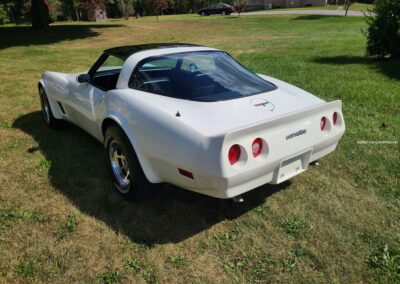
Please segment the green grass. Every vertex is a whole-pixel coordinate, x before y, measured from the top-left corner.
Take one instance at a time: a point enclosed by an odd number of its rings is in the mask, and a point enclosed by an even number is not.
[[[57,232],[58,239],[61,240],[63,239],[70,234],[71,234],[76,230],[77,224],[77,220],[76,216],[68,216],[66,221],[63,222],[59,228]]]
[[[281,11],[300,10],[344,10],[344,6],[342,5],[330,5],[326,6],[319,6],[305,7],[287,8],[283,8],[275,9],[272,11]],[[372,9],[374,5],[369,4],[359,3],[355,3],[350,6],[349,10],[352,11],[356,11],[365,12]]]
[[[364,58],[366,40],[361,31],[367,27],[362,17],[265,16],[227,17],[202,17],[184,15],[163,17],[158,21],[151,17],[126,21],[116,20],[98,23],[62,23],[52,26],[47,33],[35,33],[25,26],[0,28],[0,282],[150,282],[195,282],[218,283],[247,282],[399,282],[400,221],[400,159],[399,155],[400,103],[400,61],[376,61]],[[336,151],[288,183],[278,186],[266,185],[245,195],[245,203],[239,204],[213,199],[169,186],[160,189],[151,199],[141,202],[127,202],[114,192],[104,163],[102,145],[78,128],[69,125],[62,131],[50,131],[42,120],[37,90],[37,82],[43,71],[77,72],[87,70],[105,48],[121,45],[147,42],[189,42],[213,46],[227,51],[253,71],[273,76],[298,86],[326,100],[342,100],[347,130]],[[372,141],[397,141],[397,144],[359,144],[359,140]]]

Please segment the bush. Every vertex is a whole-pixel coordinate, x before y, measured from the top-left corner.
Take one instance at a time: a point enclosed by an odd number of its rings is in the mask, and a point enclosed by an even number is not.
[[[369,16],[367,21],[369,25],[367,32],[367,52],[369,56],[381,58],[384,57],[393,57],[400,58],[400,1],[386,0],[375,0],[375,5],[372,12],[376,15]]]
[[[6,22],[10,20],[9,19],[5,9],[3,5],[0,4],[0,25],[2,25]]]

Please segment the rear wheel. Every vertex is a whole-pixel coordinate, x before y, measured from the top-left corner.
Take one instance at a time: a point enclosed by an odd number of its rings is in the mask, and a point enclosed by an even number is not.
[[[142,198],[146,197],[152,193],[155,186],[149,182],[145,176],[139,162],[135,152],[128,138],[120,128],[116,126],[111,126],[106,129],[104,142],[106,159],[109,171],[112,178],[115,189],[123,196],[128,199]]]
[[[44,119],[46,123],[49,127],[53,129],[57,129],[61,127],[62,120],[61,120],[54,118],[49,101],[44,89],[41,85],[39,88],[39,92],[41,104],[41,108]]]

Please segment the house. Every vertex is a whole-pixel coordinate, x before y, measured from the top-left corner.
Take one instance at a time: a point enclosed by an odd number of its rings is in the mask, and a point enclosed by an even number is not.
[[[97,21],[106,20],[107,18],[107,14],[105,8],[104,10],[102,9],[97,8],[93,10],[90,10],[86,11],[86,14],[87,20],[92,21]]]
[[[107,18],[106,7],[103,2],[99,2],[99,3],[89,0],[80,0],[79,6],[80,18],[80,19],[90,21],[97,21],[106,20]]]
[[[326,4],[326,0],[246,0],[246,10],[250,11],[251,10],[269,9],[274,8],[291,8],[300,7],[319,6],[323,6]]]

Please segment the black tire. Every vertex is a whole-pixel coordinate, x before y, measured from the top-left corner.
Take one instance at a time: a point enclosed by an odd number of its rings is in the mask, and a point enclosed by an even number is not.
[[[53,129],[58,129],[62,128],[63,124],[61,123],[64,121],[54,118],[49,101],[47,97],[47,95],[43,87],[41,85],[39,88],[39,92],[41,104],[41,110],[45,121],[48,126]]]
[[[114,125],[107,128],[105,132],[104,146],[107,165],[114,187],[120,195],[130,200],[141,199],[150,196],[154,190],[154,185],[148,181],[144,173],[134,150],[129,140],[120,127]],[[121,157],[112,159],[113,153],[116,153],[117,157],[119,154]]]

